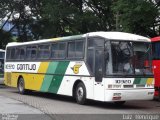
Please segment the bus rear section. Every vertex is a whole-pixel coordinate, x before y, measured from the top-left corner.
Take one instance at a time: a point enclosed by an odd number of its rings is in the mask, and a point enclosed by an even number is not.
[[[5,51],[0,49],[0,84],[3,84],[4,78],[4,59]]]
[[[152,52],[153,58],[152,59],[153,69],[155,80],[155,91],[154,95],[157,100],[157,97],[160,101],[160,36],[158,37],[151,38],[152,42],[152,50],[153,54]]]

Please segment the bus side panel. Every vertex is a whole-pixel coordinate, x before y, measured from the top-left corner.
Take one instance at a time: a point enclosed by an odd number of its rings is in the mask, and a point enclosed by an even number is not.
[[[4,75],[4,81],[5,85],[10,86],[11,86],[11,72],[5,72]]]
[[[58,93],[57,94],[67,95],[72,96],[72,92],[74,84],[75,84],[75,82],[79,80],[83,82],[86,88],[87,96],[85,96],[89,99],[93,99],[93,83],[94,79],[93,77],[89,77],[90,75],[86,65],[83,61],[71,61],[68,66],[65,73],[65,76],[64,76],[62,81],[58,90]]]
[[[17,87],[18,77],[19,77],[19,73],[13,73],[12,71],[11,76],[11,86],[13,87]]]
[[[94,98],[93,91],[93,79],[95,78],[91,77],[87,77],[75,76],[69,76],[71,77],[65,76],[62,81],[62,82],[58,91],[58,94],[65,95],[73,96],[71,95],[73,95],[72,92],[74,84],[77,80],[79,80],[83,82],[86,88],[86,95],[87,93],[86,98],[88,99],[92,99]]]
[[[57,93],[59,88],[62,81],[67,68],[69,63],[68,61],[63,61],[59,62],[55,61],[56,62],[52,61],[54,62],[50,62],[48,68],[46,72],[46,74],[43,80],[43,82],[40,89],[41,91],[46,92]]]
[[[40,91],[40,89],[42,85],[46,72],[48,68],[49,62],[42,62],[41,61],[40,66],[37,73],[27,73],[23,74],[26,86],[25,84],[25,88],[27,89],[33,90]]]

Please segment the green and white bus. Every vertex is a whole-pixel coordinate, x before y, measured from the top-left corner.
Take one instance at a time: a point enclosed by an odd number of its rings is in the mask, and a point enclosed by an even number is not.
[[[6,47],[5,70],[5,84],[14,87],[18,87],[19,93],[24,94],[26,91],[31,90],[53,93],[63,95],[72,96],[76,98],[77,103],[84,104],[88,98],[89,99],[99,101],[107,101],[114,102],[120,104],[124,103],[124,101],[133,100],[149,100],[153,99],[154,87],[154,80],[152,72],[151,59],[151,44],[150,39],[141,36],[128,33],[118,32],[93,32],[85,34],[73,36],[48,39],[41,40],[29,42],[19,43],[9,43]]]

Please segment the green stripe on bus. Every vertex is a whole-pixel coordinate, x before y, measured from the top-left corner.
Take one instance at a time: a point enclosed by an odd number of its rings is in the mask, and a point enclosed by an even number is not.
[[[54,75],[51,83],[48,91],[52,93],[57,93],[62,81],[64,76],[62,75],[64,75],[69,64],[69,62],[59,62],[56,71],[55,69],[55,74],[63,74],[61,75]]]
[[[53,78],[53,75],[45,75],[45,77],[43,81],[42,88],[41,86],[41,91],[46,92],[48,92],[48,90]]]
[[[134,84],[139,84],[141,80],[141,78],[135,78],[133,85]]]
[[[140,84],[145,85],[147,80],[147,78],[141,78]]]
[[[41,89],[41,91],[47,92],[49,88],[53,78],[53,75],[45,75]],[[55,71],[58,65],[58,62],[50,62],[47,70],[46,73],[51,73],[49,74],[54,73],[55,73]]]

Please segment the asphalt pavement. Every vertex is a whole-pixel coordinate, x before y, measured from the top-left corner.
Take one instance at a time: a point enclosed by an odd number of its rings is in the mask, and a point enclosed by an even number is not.
[[[94,101],[88,101],[88,104],[84,105],[78,105],[73,98],[64,96],[55,95],[55,94],[36,92],[32,92],[28,94],[24,95],[19,94],[17,89],[16,88],[12,88],[5,86],[1,86],[0,84],[0,120],[136,120],[159,120],[160,118],[160,102],[151,100],[149,101],[128,101],[122,106],[118,106],[112,103],[106,103]],[[150,119],[153,118],[154,116],[154,119]]]

